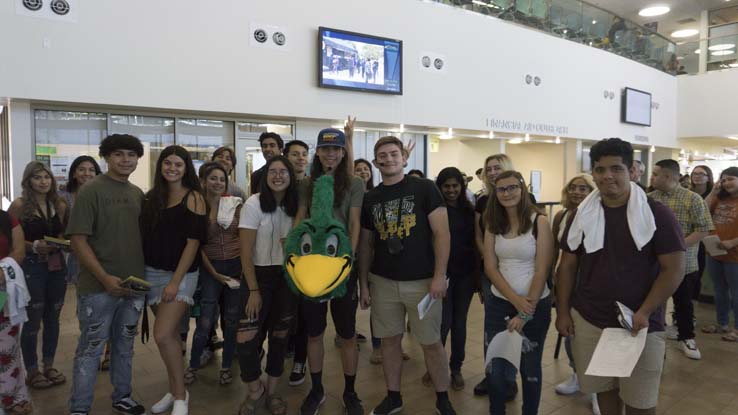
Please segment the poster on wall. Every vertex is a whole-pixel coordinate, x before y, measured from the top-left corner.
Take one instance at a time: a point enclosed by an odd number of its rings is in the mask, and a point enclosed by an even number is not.
[[[54,177],[57,182],[57,184],[61,189],[66,184],[68,176],[69,168],[72,161],[70,156],[58,156],[52,155],[49,159],[49,166],[52,173]]]
[[[539,202],[541,199],[541,191],[542,171],[532,170],[530,173],[530,191]]]

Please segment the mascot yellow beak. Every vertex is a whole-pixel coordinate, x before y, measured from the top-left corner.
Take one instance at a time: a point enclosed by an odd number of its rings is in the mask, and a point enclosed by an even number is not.
[[[303,256],[298,256],[293,254],[289,256],[287,263],[286,270],[299,290],[307,296],[315,298],[329,293],[349,276],[351,269],[351,257],[347,255],[342,257],[332,257],[314,254]]]

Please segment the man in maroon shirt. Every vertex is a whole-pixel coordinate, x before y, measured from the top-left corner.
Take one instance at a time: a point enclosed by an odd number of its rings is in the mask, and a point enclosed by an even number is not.
[[[685,244],[681,229],[673,213],[660,203],[648,198],[648,207],[653,213],[656,229],[651,239],[639,251],[628,225],[627,209],[632,191],[642,192],[639,188],[629,186],[629,171],[633,164],[633,150],[630,144],[617,138],[598,141],[590,150],[593,177],[599,191],[604,212],[604,241],[601,249],[587,253],[583,246],[568,246],[568,227],[562,239],[562,256],[558,272],[557,315],[556,327],[562,336],[572,336],[572,346],[582,393],[597,393],[602,415],[619,414],[624,404],[627,415],[642,414],[655,414],[665,351],[663,306],[680,284],[684,269]],[[645,349],[630,377],[617,379],[584,375],[603,328],[619,327],[616,310],[616,300],[634,310],[632,335],[645,328],[648,332]],[[595,229],[584,228],[584,234],[595,235]]]

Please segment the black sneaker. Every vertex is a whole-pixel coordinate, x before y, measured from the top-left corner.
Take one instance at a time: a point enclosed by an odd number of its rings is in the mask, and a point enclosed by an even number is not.
[[[312,389],[305,399],[300,409],[300,415],[314,415],[318,414],[320,408],[325,401],[326,397],[324,393],[319,394]]]
[[[484,396],[488,395],[486,377],[485,377],[475,386],[473,391],[475,396]]]
[[[439,415],[456,415],[456,413],[448,399],[443,400],[442,402],[438,401],[436,403],[436,413]]]
[[[129,395],[117,401],[112,404],[112,408],[117,412],[122,414],[141,415],[146,413],[145,408],[140,404],[134,400]]]
[[[392,401],[388,395],[371,413],[370,415],[389,415],[398,413],[402,411],[403,407],[401,398],[399,401],[395,402]]]
[[[345,415],[364,415],[364,410],[360,400],[355,392],[353,392],[348,394],[344,394],[343,399],[345,410]]]
[[[305,363],[295,362],[289,377],[289,386],[296,386],[300,385],[305,382],[306,368]]]

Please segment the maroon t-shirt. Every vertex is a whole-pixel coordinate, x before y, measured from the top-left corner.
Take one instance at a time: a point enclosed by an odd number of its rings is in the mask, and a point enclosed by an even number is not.
[[[639,252],[629,230],[627,219],[627,205],[615,208],[604,207],[605,220],[604,248],[594,253],[586,254],[582,245],[573,250],[567,245],[570,223],[564,232],[561,245],[562,250],[578,255],[579,270],[571,304],[583,318],[599,328],[620,327],[617,318],[615,301],[619,301],[636,312],[645,300],[659,273],[660,267],[657,256],[686,250],[682,231],[672,211],[661,203],[649,198],[648,203],[653,213],[657,228],[653,237]],[[649,318],[649,332],[664,331],[664,309],[662,305]]]

